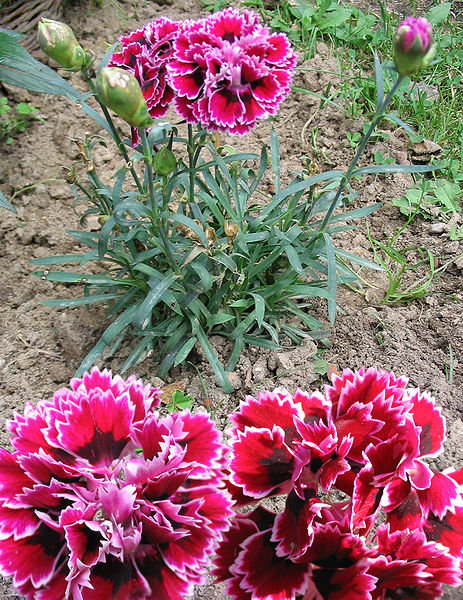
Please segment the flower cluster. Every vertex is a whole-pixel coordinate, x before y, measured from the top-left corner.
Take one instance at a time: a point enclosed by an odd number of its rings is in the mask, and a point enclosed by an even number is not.
[[[335,376],[323,394],[297,391],[293,396],[284,390],[261,393],[257,399],[248,397],[231,417],[233,450],[230,466],[230,489],[234,488],[237,501],[244,505],[272,496],[286,495],[284,510],[278,514],[260,506],[249,512],[237,514],[218,551],[215,574],[219,581],[226,581],[225,589],[235,600],[279,600],[300,597],[306,600],[335,600],[353,597],[357,600],[434,599],[440,597],[443,584],[459,586],[463,554],[463,470],[443,473],[431,469],[422,459],[440,454],[445,440],[445,422],[430,394],[407,388],[407,380],[377,369],[345,370],[341,376]],[[377,526],[380,509],[383,513],[382,525]]]
[[[139,82],[151,116],[155,119],[165,114],[170,103],[174,100],[177,111],[188,123],[197,124],[209,130],[243,134],[250,130],[258,120],[274,115],[289,92],[296,57],[285,34],[276,34],[260,23],[257,15],[249,10],[242,14],[231,8],[196,21],[189,20],[182,23],[171,21],[163,17],[121,38],[122,51],[112,55],[109,65],[127,69]]]
[[[127,381],[95,368],[82,378],[71,380],[71,388],[57,391],[52,401],[39,401],[35,407],[29,404],[8,423],[14,452],[0,449],[0,567],[3,575],[12,576],[15,588],[29,600],[55,600],[60,597],[81,600],[124,600],[128,598],[166,600],[179,600],[192,593],[193,585],[204,581],[202,572],[228,524],[231,503],[228,493],[220,487],[226,452],[219,433],[206,413],[185,411],[160,418],[155,408],[159,404],[160,392],[131,377]]]

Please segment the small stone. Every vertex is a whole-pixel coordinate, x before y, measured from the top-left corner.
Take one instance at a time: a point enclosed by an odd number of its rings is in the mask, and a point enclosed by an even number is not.
[[[446,224],[442,222],[437,222],[435,223],[431,223],[428,228],[429,235],[430,234],[439,235],[443,233],[444,233]]]
[[[230,383],[235,390],[239,390],[242,386],[242,382],[240,377],[237,372],[233,371],[235,372],[226,372],[226,375]]]
[[[88,215],[86,218],[86,228],[90,230],[91,231],[97,231],[101,229],[101,226],[98,221],[98,215],[95,215],[91,214],[93,215]]]
[[[269,370],[271,371],[275,371],[277,368],[277,362],[276,358],[273,353],[268,357],[267,365]]]
[[[260,357],[253,366],[252,370],[254,382],[259,383],[263,381],[268,374],[268,370],[267,361],[265,357]]]

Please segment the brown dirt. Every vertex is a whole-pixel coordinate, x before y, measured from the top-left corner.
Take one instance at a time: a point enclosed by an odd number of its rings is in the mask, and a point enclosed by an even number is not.
[[[32,123],[13,146],[1,147],[0,185],[7,198],[15,194],[16,216],[3,210],[0,216],[0,402],[1,424],[28,401],[50,398],[55,390],[66,385],[102,330],[103,308],[61,310],[40,306],[42,299],[70,295],[69,289],[32,277],[30,261],[37,257],[71,253],[76,249],[64,230],[78,228],[78,215],[72,207],[72,194],[63,179],[62,166],[70,166],[76,154],[68,139],[87,130],[97,134],[98,128],[65,99],[40,96],[9,88],[10,101],[27,100],[39,108],[45,123]],[[377,272],[362,271],[366,284],[362,294],[345,288],[339,291],[339,314],[324,358],[336,369],[376,366],[409,376],[411,384],[432,392],[448,420],[448,439],[445,454],[437,460],[439,468],[461,465],[463,424],[461,410],[463,403],[463,318],[461,288],[463,243],[449,241],[449,224],[443,224],[439,233],[431,233],[428,221],[416,219],[400,238],[399,247],[416,244],[429,248],[440,263],[459,257],[434,282],[427,298],[393,307],[380,304],[386,288],[386,278]],[[314,96],[292,93],[283,106],[274,125],[279,136],[285,174],[302,167],[300,156],[308,156],[322,168],[345,168],[352,154],[345,132],[361,131],[362,123],[346,117],[344,112],[320,104]],[[198,357],[198,365],[219,427],[225,427],[227,414],[236,408],[243,395],[277,387],[317,389],[326,381],[314,372],[315,345],[310,341],[303,346],[274,353],[252,350],[244,353],[231,377],[236,392],[228,397],[219,389],[207,364]],[[180,19],[202,15],[201,0],[178,0],[165,6],[140,1],[122,3],[106,0],[101,8],[92,8],[90,2],[68,8],[66,18],[85,47],[91,47],[100,58],[104,54],[105,44],[163,14]],[[367,179],[360,183],[356,207],[378,199],[386,204],[369,219],[372,236],[381,242],[405,221],[389,203],[392,197],[401,195],[411,183],[408,176],[400,175]],[[302,65],[294,84],[323,94],[329,82],[338,86],[336,59],[322,43],[315,58]],[[376,149],[402,163],[410,162],[405,135],[388,130],[389,140],[369,149],[367,161]],[[367,258],[373,258],[363,221],[356,230],[340,237],[337,243]],[[169,381],[184,380],[187,391],[202,403],[206,392],[195,370],[177,369]],[[248,137],[230,142],[253,150],[269,139],[270,123],[263,123]],[[138,376],[156,385],[156,364],[149,358],[135,370]],[[112,149],[103,149],[96,163],[109,175],[117,163]],[[99,365],[119,371],[128,348],[122,347],[112,359],[99,361]],[[212,585],[197,591],[195,598],[218,599],[220,590]],[[0,600],[17,600],[6,581],[0,584]],[[229,350],[228,344],[216,337],[212,342],[222,356]],[[449,382],[450,346],[453,354],[453,381]],[[443,597],[455,600],[462,592],[453,589]],[[7,446],[9,437],[1,426],[0,443]],[[84,92],[85,86],[75,75],[72,83]],[[325,318],[324,306],[313,307],[320,318]],[[316,128],[316,149],[312,145],[311,129]],[[303,127],[311,119],[310,127]]]

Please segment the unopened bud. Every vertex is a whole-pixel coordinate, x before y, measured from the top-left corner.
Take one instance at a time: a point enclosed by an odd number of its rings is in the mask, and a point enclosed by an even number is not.
[[[228,239],[229,244],[232,244],[234,239],[237,235],[239,231],[239,228],[237,224],[226,220],[224,223],[224,232]]]
[[[37,38],[40,47],[45,54],[57,62],[63,67],[71,71],[79,71],[87,68],[93,63],[93,58],[84,51],[76,39],[71,27],[63,23],[46,18],[42,18],[38,25],[38,33]]]
[[[424,18],[409,17],[400,24],[395,33],[393,42],[394,50],[394,59],[396,68],[400,75],[406,76],[410,75],[427,66],[434,57],[436,46],[433,42],[433,31],[429,22]]]
[[[100,215],[97,220],[100,225],[100,226],[104,226],[105,223],[109,220],[110,216],[105,214],[104,215]]]
[[[146,103],[139,84],[136,78],[126,70],[118,67],[104,67],[96,80],[96,88],[99,100],[106,106],[112,110],[134,128],[146,128],[152,124],[152,120],[148,112]]]
[[[160,175],[168,175],[174,171],[177,165],[177,161],[173,152],[166,147],[167,146],[162,146],[160,150],[156,153],[153,159],[153,168],[156,173]]]

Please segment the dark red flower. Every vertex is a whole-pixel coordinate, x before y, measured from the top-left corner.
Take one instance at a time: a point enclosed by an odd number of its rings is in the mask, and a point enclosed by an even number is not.
[[[334,376],[332,386],[326,386],[324,395],[297,390],[293,396],[284,390],[260,393],[257,399],[248,397],[231,417],[232,456],[230,467],[232,485],[243,490],[244,495],[233,492],[242,504],[271,496],[286,495],[284,509],[261,524],[254,517],[260,509],[235,517],[234,534],[219,545],[216,574],[226,582],[226,590],[234,600],[293,600],[300,594],[304,600],[436,600],[441,596],[443,583],[458,587],[463,560],[463,470],[440,473],[427,466],[423,459],[441,453],[445,439],[445,422],[431,395],[406,387],[408,381],[376,368],[354,372],[347,370],[340,376]],[[381,510],[386,524],[377,527]]]

